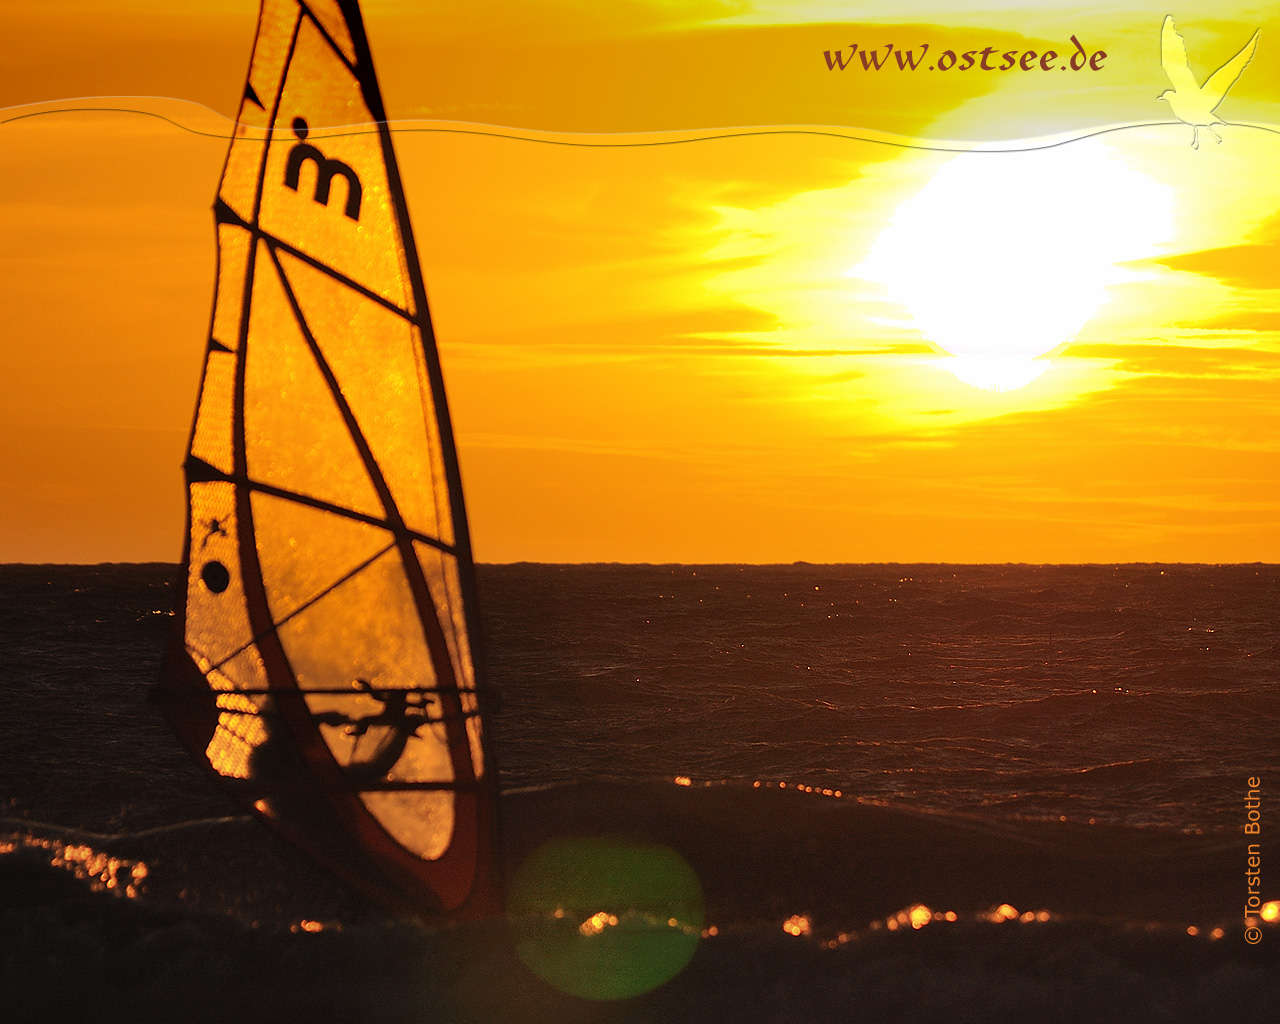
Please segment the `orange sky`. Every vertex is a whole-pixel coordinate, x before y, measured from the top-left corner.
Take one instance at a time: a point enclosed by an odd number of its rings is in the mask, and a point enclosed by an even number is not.
[[[509,125],[508,137],[404,131],[396,138],[441,346],[478,559],[562,561],[1276,561],[1279,555],[1280,188],[1270,182],[1280,135],[1232,125],[1194,151],[1186,125],[1124,130],[1102,138],[1081,165],[1102,192],[1134,183],[1157,200],[1141,224],[1121,208],[1085,239],[1115,231],[1105,252],[1083,241],[1077,263],[1104,268],[1106,299],[1026,386],[999,393],[964,383],[900,300],[905,270],[853,274],[929,185],[937,194],[953,156],[821,135],[769,135],[611,150],[549,145],[541,132],[647,132],[749,125],[846,126],[931,139],[1007,139],[1167,119],[1155,4],[1120,5],[1103,16],[1008,2],[1002,11],[944,27],[926,2],[890,25],[875,6],[792,4],[433,4],[367,0],[367,25],[390,116]],[[6,325],[0,381],[0,561],[176,560],[181,546],[183,499],[180,467],[203,349],[215,271],[211,206],[226,142],[136,114],[62,112],[0,124],[0,311]],[[37,7],[5,1],[0,106],[85,96],[146,95],[191,103],[128,103],[206,130],[234,112],[252,40],[256,3],[47,2]],[[1105,72],[941,75],[831,73],[821,51],[849,43],[1059,49],[1071,34],[1110,54]],[[1175,13],[1201,80],[1263,28],[1257,54],[1218,112],[1225,120],[1279,125],[1280,20],[1207,4]],[[1065,181],[1044,192],[1041,212],[1000,226],[997,248],[943,203],[921,248],[975,232],[952,265],[1000,266],[1004,251],[1033,266],[1074,230]]]

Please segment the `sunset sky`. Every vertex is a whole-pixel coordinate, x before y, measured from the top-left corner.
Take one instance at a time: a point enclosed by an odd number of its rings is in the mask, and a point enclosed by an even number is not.
[[[366,0],[362,8],[402,168],[444,366],[478,561],[1280,561],[1280,156],[1280,13],[1264,3],[1057,5],[998,0],[958,17],[943,0],[890,4],[556,0],[436,2]],[[0,317],[0,561],[174,561],[181,553],[184,507],[181,465],[204,351],[215,269],[212,204],[252,45],[257,1],[0,0]],[[1219,108],[1222,143],[1172,119],[1160,59],[1160,26],[1173,13],[1194,72],[1201,82],[1262,30],[1255,56]],[[824,53],[866,47],[1058,52],[1049,70],[830,70]],[[1102,68],[1059,71],[1074,34]]]

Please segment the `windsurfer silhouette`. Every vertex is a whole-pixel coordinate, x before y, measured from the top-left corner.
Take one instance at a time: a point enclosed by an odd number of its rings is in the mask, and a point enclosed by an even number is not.
[[[352,717],[340,712],[326,712],[315,716],[318,723],[334,726],[345,726],[347,733],[356,738],[351,759],[344,767],[347,774],[357,786],[373,785],[384,780],[403,754],[410,739],[423,727],[434,722],[429,713],[432,701],[424,692],[394,689],[375,691],[370,681],[356,678],[355,685],[364,693],[381,703],[384,708],[376,714]],[[371,729],[375,729],[376,742],[366,750],[361,750],[360,739],[368,734]]]

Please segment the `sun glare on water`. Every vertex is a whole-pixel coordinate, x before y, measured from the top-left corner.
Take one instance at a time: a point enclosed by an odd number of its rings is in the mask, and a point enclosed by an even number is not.
[[[848,274],[883,285],[889,297],[909,311],[917,329],[951,357],[940,363],[962,381],[979,388],[1003,392],[1027,385],[1048,367],[1044,356],[1070,342],[1107,299],[1107,287],[1144,276],[1117,264],[1154,255],[1173,234],[1173,191],[1126,165],[1095,139],[1024,152],[963,154],[942,166],[924,188],[900,206],[863,261]]]

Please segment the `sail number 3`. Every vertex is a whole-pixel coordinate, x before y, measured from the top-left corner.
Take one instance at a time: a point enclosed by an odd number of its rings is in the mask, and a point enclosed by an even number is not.
[[[285,172],[284,185],[294,191],[298,191],[302,165],[308,161],[314,162],[316,169],[316,181],[313,200],[327,207],[329,201],[332,182],[335,176],[342,176],[347,184],[347,195],[344,212],[349,219],[358,220],[362,198],[362,188],[358,175],[349,165],[342,161],[325,157],[316,147],[306,142],[309,132],[309,126],[303,117],[295,117],[292,122],[292,128],[299,141],[290,151]]]

